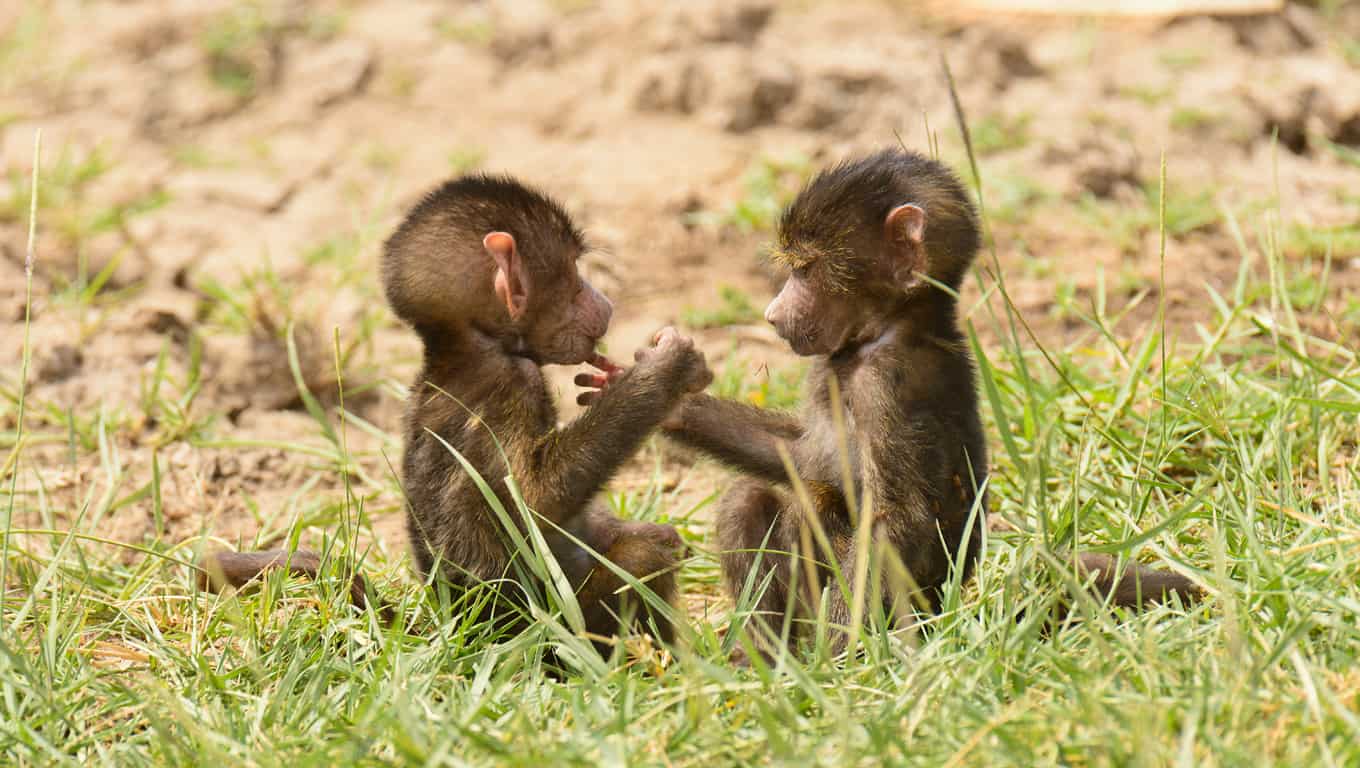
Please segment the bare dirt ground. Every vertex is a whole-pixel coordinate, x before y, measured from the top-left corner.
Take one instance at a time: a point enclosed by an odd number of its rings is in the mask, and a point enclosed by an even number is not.
[[[425,2],[250,3],[29,0],[0,9],[0,136],[6,179],[0,187],[0,435],[14,449],[25,309],[24,264],[34,131],[43,135],[25,447],[15,467],[23,526],[90,526],[120,541],[195,541],[203,531],[233,543],[278,538],[298,515],[329,526],[342,493],[318,425],[301,405],[281,331],[294,321],[303,378],[329,409],[338,406],[334,346],[342,350],[347,409],[378,429],[347,428],[356,488],[381,546],[398,559],[405,550],[395,481],[401,386],[415,372],[417,345],[384,308],[374,268],[382,240],[405,208],[445,177],[474,168],[517,173],[566,200],[596,245],[588,270],[617,304],[612,353],[624,358],[657,327],[723,306],[718,287],[732,286],[759,309],[774,287],[759,257],[771,212],[809,171],[852,153],[898,142],[939,154],[967,173],[938,57],[947,56],[972,126],[1000,265],[1015,303],[1045,343],[1068,344],[1091,332],[1079,317],[1096,302],[1133,309],[1119,328],[1132,331],[1151,318],[1158,291],[1157,187],[1163,156],[1168,176],[1166,294],[1172,324],[1187,341],[1215,312],[1204,286],[1230,293],[1246,251],[1263,272],[1265,253],[1278,252],[1283,284],[1314,334],[1347,342],[1360,313],[1360,8],[1344,5],[1326,12],[1294,4],[1282,16],[1149,22],[955,17],[907,3]],[[696,332],[716,364],[738,343],[742,371],[785,368],[792,359],[748,312]],[[693,472],[668,457],[662,471],[677,514],[720,488],[726,476],[710,467]],[[640,489],[650,478],[655,446],[615,486]],[[152,482],[154,456],[161,502],[141,490]]]

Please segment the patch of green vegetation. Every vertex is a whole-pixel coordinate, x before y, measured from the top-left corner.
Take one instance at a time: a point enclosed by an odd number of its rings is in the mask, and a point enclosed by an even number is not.
[[[549,0],[549,5],[553,7],[557,12],[564,14],[571,14],[580,13],[595,8],[599,6],[599,0]]]
[[[984,156],[1023,147],[1030,142],[1029,128],[1034,115],[1027,113],[1011,116],[995,113],[976,122],[972,127],[971,137],[975,151],[980,155]]]
[[[1050,316],[1061,320],[1069,319],[1076,316],[1078,293],[1075,280],[1069,276],[1063,276],[1057,280],[1054,286],[1054,297],[1049,309]]]
[[[752,404],[760,407],[786,411],[794,409],[800,402],[803,383],[806,376],[807,366],[801,363],[772,369],[764,365],[754,370],[750,359],[740,354],[734,348],[715,369],[715,377],[709,391],[716,396]]]
[[[486,151],[479,147],[459,147],[452,150],[448,157],[450,172],[456,176],[473,172],[482,167],[486,157]]]
[[[88,274],[86,248],[88,241],[100,235],[115,233],[124,250],[135,245],[127,227],[133,219],[159,209],[170,201],[169,193],[159,188],[150,189],[140,196],[130,196],[110,204],[93,204],[88,198],[91,187],[112,169],[109,152],[99,147],[80,153],[68,146],[62,149],[55,162],[45,164],[41,170],[41,192],[38,196],[38,210],[46,228],[59,236],[64,246],[76,251],[76,274],[54,274],[58,296],[84,304],[91,303],[111,277],[121,256],[117,254],[94,275]],[[8,175],[5,189],[0,192],[0,223],[15,223],[27,220],[32,193],[31,176],[26,172],[11,170]]]
[[[1280,246],[1283,253],[1292,256],[1323,256],[1329,254],[1336,256],[1350,257],[1360,253],[1360,224],[1341,225],[1330,227],[1311,226],[1297,222],[1290,225],[1284,230]]]
[[[7,28],[0,30],[0,90],[7,90],[33,78],[46,65],[45,45],[50,33],[50,10],[45,4],[34,2],[20,5],[21,10],[16,16],[7,19],[10,23]]]
[[[1079,209],[1094,226],[1129,253],[1140,248],[1144,234],[1158,230],[1159,223],[1159,191],[1156,184],[1145,184],[1142,205],[1132,206],[1116,201],[1102,200],[1088,194],[1079,201]],[[1222,215],[1210,189],[1183,191],[1173,187],[1167,190],[1165,226],[1168,237],[1181,237],[1193,232],[1213,227],[1221,221]]]
[[[209,19],[200,36],[200,44],[206,56],[209,76],[214,84],[234,94],[243,101],[252,98],[277,62],[278,51],[287,36],[295,35],[317,42],[331,40],[344,30],[346,18],[343,13],[306,8],[300,13],[292,13],[284,6],[259,0],[245,0]]]
[[[273,54],[271,48],[280,31],[279,22],[268,15],[263,5],[257,2],[245,2],[218,15],[207,24],[202,34],[201,43],[207,57],[210,78],[217,85],[243,99],[252,98],[266,72],[262,70]]]
[[[692,328],[709,328],[758,323],[762,321],[762,311],[752,303],[750,297],[738,288],[729,284],[723,284],[718,287],[719,305],[715,308],[687,308],[682,315],[682,322]]]
[[[1173,111],[1170,120],[1170,124],[1173,129],[1183,131],[1197,130],[1211,125],[1219,119],[1217,114],[1195,107],[1179,107]]]
[[[375,170],[391,173],[399,167],[402,155],[399,150],[386,145],[375,142],[366,147],[364,154],[364,161],[366,165]]]
[[[1011,174],[995,174],[986,180],[986,202],[990,218],[999,223],[1010,225],[1017,225],[1029,221],[1037,209],[1054,197],[1053,193],[1031,177],[1020,173]]]
[[[62,149],[54,163],[49,163],[41,169],[41,193],[38,197],[39,211],[48,226],[54,225],[47,215],[58,215],[57,226],[64,230],[73,230],[77,234],[81,228],[71,224],[79,222],[80,217],[63,216],[78,207],[87,188],[111,168],[104,150],[97,148],[80,155],[68,145]],[[7,193],[0,203],[0,221],[11,222],[26,221],[33,189],[29,173],[11,169],[7,175]]]
[[[380,90],[398,101],[404,102],[410,100],[421,80],[420,71],[414,67],[394,61],[391,65],[386,65],[381,69],[379,74]]]
[[[184,167],[200,169],[229,166],[231,162],[207,147],[191,143],[176,145],[171,151],[171,156],[176,164]]]
[[[1211,189],[1199,189],[1183,192],[1168,190],[1165,207],[1165,229],[1169,235],[1182,236],[1195,231],[1208,228],[1221,220],[1221,213]],[[1159,193],[1155,185],[1149,184],[1144,187],[1144,194],[1148,207],[1153,213],[1148,229],[1156,229],[1156,213],[1159,200]]]
[[[1350,66],[1354,68],[1360,68],[1360,39],[1353,37],[1347,36],[1342,38],[1337,42],[1343,57]]]
[[[436,32],[442,37],[451,41],[478,47],[487,47],[494,41],[496,32],[495,27],[489,19],[457,19],[442,18],[435,21]]]
[[[1338,158],[1349,165],[1360,167],[1360,151],[1348,146],[1332,141],[1324,135],[1318,134],[1314,134],[1309,137],[1310,141],[1315,142],[1325,147]]]
[[[746,173],[743,179],[743,197],[717,217],[720,223],[732,226],[743,232],[766,232],[772,229],[778,216],[812,174],[813,169],[808,159],[800,155],[793,155],[782,158],[764,157],[755,163]],[[704,213],[695,215],[704,218]]]
[[[1121,88],[1119,92],[1122,96],[1137,100],[1148,106],[1155,106],[1169,99],[1174,91],[1170,86],[1128,85]]]
[[[338,37],[346,30],[348,19],[345,13],[336,11],[312,10],[305,14],[302,24],[302,32],[309,39],[315,41],[329,41]]]
[[[1177,49],[1162,51],[1158,58],[1161,64],[1174,72],[1184,72],[1199,66],[1206,61],[1206,54],[1203,50],[1195,49]]]

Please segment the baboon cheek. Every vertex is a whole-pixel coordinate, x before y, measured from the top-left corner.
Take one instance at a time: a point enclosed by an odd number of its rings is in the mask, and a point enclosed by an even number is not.
[[[795,278],[791,278],[767,308],[765,315],[766,320],[772,324],[779,335],[788,342],[795,352],[801,355],[823,354],[830,351],[824,348],[828,342],[834,342],[843,332],[843,321],[835,304],[818,300],[819,296],[806,282]]]

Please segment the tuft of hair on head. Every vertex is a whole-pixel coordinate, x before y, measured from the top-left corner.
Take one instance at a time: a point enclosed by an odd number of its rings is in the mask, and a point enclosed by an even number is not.
[[[865,266],[853,256],[865,232],[879,233],[890,210],[907,203],[918,205],[926,214],[924,241],[930,260],[930,277],[956,290],[981,245],[976,210],[961,181],[946,165],[915,152],[891,147],[863,157],[846,160],[819,172],[785,209],[778,223],[778,245],[771,258],[794,269],[817,260],[839,269],[842,282],[851,278],[856,270]]]
[[[414,207],[392,238],[397,240],[408,227],[421,227],[433,220],[453,226],[460,232],[478,233],[477,239],[488,232],[503,231],[514,236],[532,267],[535,261],[571,249],[577,252],[585,250],[585,237],[563,206],[544,192],[504,174],[474,173],[449,180],[423,197]]]
[[[483,237],[492,232],[506,232],[514,238],[520,258],[531,273],[549,273],[560,267],[559,260],[578,257],[587,248],[584,235],[564,207],[550,196],[507,175],[476,173],[449,180],[422,197],[384,244],[382,275],[388,302],[401,319],[419,331],[446,330],[486,311],[486,299],[494,295],[491,284],[496,264],[483,247]]]

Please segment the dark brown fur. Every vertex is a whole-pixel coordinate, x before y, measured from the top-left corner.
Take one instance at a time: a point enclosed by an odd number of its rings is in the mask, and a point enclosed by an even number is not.
[[[418,569],[461,585],[517,578],[509,536],[473,481],[449,449],[458,451],[492,488],[517,525],[523,526],[504,478],[513,476],[527,506],[540,516],[543,536],[578,595],[588,632],[598,636],[614,635],[621,615],[630,612],[655,624],[662,639],[671,640],[670,623],[621,591],[626,583],[571,537],[641,580],[666,601],[673,601],[682,542],[673,527],[618,519],[594,496],[685,394],[701,390],[712,378],[701,355],[689,341],[664,328],[652,347],[639,351],[633,369],[617,369],[592,351],[610,323],[610,303],[579,276],[575,261],[587,249],[581,234],[562,207],[545,195],[506,177],[470,176],[447,183],[418,203],[385,245],[382,272],[387,298],[396,314],[420,335],[425,360],[408,397],[402,477],[408,501],[408,529]],[[580,418],[559,429],[555,404],[539,368],[544,364],[577,365],[588,361],[609,371],[608,388]],[[206,570],[226,573],[228,583],[241,584],[281,560],[278,553],[219,553]],[[313,576],[320,562],[312,552],[294,552],[290,569]]]
[[[793,559],[819,523],[847,582],[854,571],[854,526],[845,495],[867,500],[872,513],[871,541],[906,569],[918,590],[908,596],[893,588],[891,566],[878,584],[890,610],[901,616],[903,597],[936,610],[958,551],[966,580],[979,554],[987,500],[979,497],[988,472],[986,445],[974,383],[974,364],[957,320],[955,296],[921,278],[922,273],[956,291],[980,244],[976,213],[959,181],[943,165],[913,153],[888,150],[823,171],[802,190],[780,219],[775,259],[791,268],[791,276],[765,315],[797,353],[813,357],[800,418],[699,394],[690,398],[665,422],[669,435],[728,463],[745,474],[718,504],[717,537],[727,589],[740,595],[755,569],[755,586],[772,579],[756,609],[770,619],[790,611],[806,619],[829,574],[824,550],[813,552],[822,562],[811,590],[791,580]],[[1079,560],[1097,590],[1128,607],[1175,592],[1188,599],[1199,591],[1182,576],[1130,565],[1116,584],[1114,559],[1088,555]],[[786,444],[799,480],[808,488],[814,509],[805,509],[795,497],[777,446]],[[830,589],[828,621],[846,628],[852,616],[842,589]],[[833,385],[843,403],[845,452],[834,424]],[[841,456],[848,455],[854,488],[844,488]]]
[[[408,527],[419,570],[424,574],[437,567],[449,582],[466,583],[514,577],[505,530],[445,443],[457,451],[485,478],[508,511],[516,508],[503,478],[513,475],[528,507],[547,521],[539,527],[578,595],[590,633],[614,635],[623,607],[616,593],[625,583],[558,527],[647,584],[663,599],[672,600],[681,541],[673,527],[617,519],[594,496],[681,398],[712,380],[703,359],[690,342],[665,329],[655,347],[639,352],[637,366],[617,376],[592,408],[559,430],[556,407],[539,366],[544,363],[573,364],[598,360],[592,349],[608,327],[609,305],[577,273],[576,260],[586,247],[567,214],[554,201],[507,178],[469,177],[447,184],[420,203],[386,244],[382,275],[393,311],[416,330],[424,343],[424,363],[408,399],[403,477],[409,502]],[[494,262],[483,243],[489,233],[509,233],[519,266]],[[523,285],[523,315],[516,319],[510,306],[516,281]],[[655,616],[662,639],[670,639],[670,625]]]

